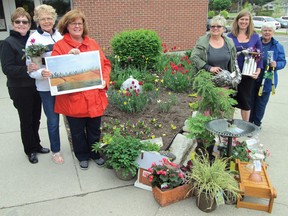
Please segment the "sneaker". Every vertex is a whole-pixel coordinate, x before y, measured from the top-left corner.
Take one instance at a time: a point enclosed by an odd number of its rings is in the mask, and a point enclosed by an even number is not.
[[[97,166],[102,167],[104,166],[105,162],[105,160],[101,157],[97,159],[94,159],[95,162]]]
[[[79,163],[80,169],[85,170],[87,170],[89,165],[89,162],[85,160],[86,161],[80,161]]]

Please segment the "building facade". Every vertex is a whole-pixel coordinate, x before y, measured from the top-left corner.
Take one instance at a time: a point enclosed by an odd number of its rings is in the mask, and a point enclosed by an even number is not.
[[[89,29],[89,36],[93,38],[105,49],[107,53],[110,53],[110,42],[113,36],[118,33],[125,30],[140,29],[148,29],[156,31],[160,37],[163,43],[166,43],[168,47],[172,47],[176,46],[177,50],[188,50],[192,48],[199,36],[205,34],[206,28],[206,23],[208,7],[208,0],[61,0],[2,0],[0,7],[0,40],[5,39],[9,34],[9,29],[11,29],[10,16],[16,7],[23,6],[32,15],[35,6],[45,3],[54,6],[57,12],[60,17],[72,8],[78,8],[82,10],[87,17]],[[35,25],[33,22],[32,29],[35,29]]]

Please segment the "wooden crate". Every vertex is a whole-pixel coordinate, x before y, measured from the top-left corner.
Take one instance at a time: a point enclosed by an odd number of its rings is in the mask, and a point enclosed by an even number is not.
[[[251,202],[247,202],[238,197],[237,204],[237,208],[246,208],[259,210],[266,211],[270,213],[272,212],[273,203],[275,198],[277,197],[277,193],[275,189],[272,185],[270,181],[266,170],[267,166],[266,165],[262,165],[262,169],[261,173],[262,181],[260,182],[255,182],[248,179],[251,173],[249,171],[245,166],[249,163],[245,162],[242,162],[237,159],[236,162],[236,168],[239,172],[240,177],[239,182],[239,184],[242,195],[249,197],[261,198],[265,198],[269,200],[269,201],[268,205],[257,203]]]

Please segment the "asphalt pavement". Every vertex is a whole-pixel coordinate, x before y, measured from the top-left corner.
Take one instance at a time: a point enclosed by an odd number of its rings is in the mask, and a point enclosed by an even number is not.
[[[91,161],[87,171],[80,170],[77,160],[72,153],[63,120],[61,117],[60,129],[62,152],[66,162],[62,165],[54,164],[51,160],[51,154],[39,155],[39,164],[30,164],[24,153],[20,136],[18,115],[9,97],[6,85],[6,78],[0,70],[0,143],[1,147],[0,156],[0,216],[50,216],[54,215],[69,216],[90,216],[94,215],[101,216],[167,216],[181,215],[185,216],[198,215],[207,215],[207,213],[201,212],[196,206],[194,197],[176,203],[165,207],[160,207],[153,197],[151,192],[134,186],[135,179],[131,181],[123,181],[118,179],[112,170],[105,168],[99,168]],[[261,130],[259,135],[261,143],[271,152],[271,156],[267,159],[268,165],[268,172],[272,185],[276,188],[278,195],[274,202],[273,210],[271,215],[288,215],[288,171],[287,167],[288,139],[287,127],[288,118],[287,114],[288,100],[288,67],[279,72],[279,84],[275,95],[271,96]],[[266,212],[235,207],[235,205],[221,205],[211,214],[224,216],[252,215],[250,216],[270,215]],[[43,147],[49,147],[49,143],[45,116],[43,113],[41,123],[40,134]],[[240,118],[238,112],[235,117]],[[259,199],[262,203],[267,201]]]

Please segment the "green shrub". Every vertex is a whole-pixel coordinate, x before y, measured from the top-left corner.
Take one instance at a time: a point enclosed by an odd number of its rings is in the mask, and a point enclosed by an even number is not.
[[[215,12],[213,11],[208,11],[208,17],[209,19],[214,17],[215,16]]]
[[[140,29],[138,30],[134,30],[124,31],[115,35],[111,41],[111,45],[113,54],[118,57],[122,67],[132,66],[143,69],[148,68],[153,68],[154,64],[156,63],[157,59],[161,52],[161,41],[159,37],[155,31],[149,30]]]
[[[229,12],[225,10],[221,10],[223,11],[220,11],[220,15],[224,17],[226,20],[228,18],[229,14]]]

